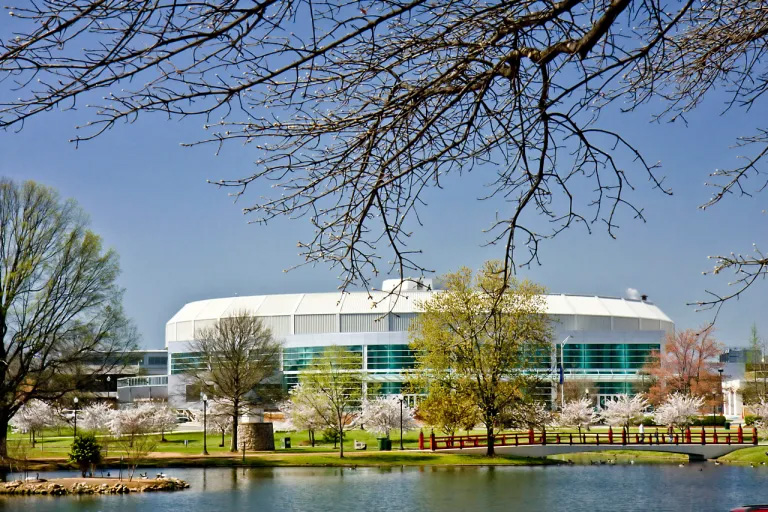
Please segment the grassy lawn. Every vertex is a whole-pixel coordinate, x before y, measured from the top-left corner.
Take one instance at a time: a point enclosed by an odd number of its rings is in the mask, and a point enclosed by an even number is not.
[[[613,450],[609,452],[568,454],[561,456],[553,456],[548,460],[503,456],[491,458],[479,455],[460,455],[417,452],[419,430],[404,433],[403,443],[405,451],[399,451],[399,431],[391,433],[393,452],[377,452],[377,435],[361,430],[353,430],[346,434],[344,446],[346,459],[340,460],[332,442],[323,441],[321,432],[316,434],[316,447],[310,447],[308,432],[275,432],[275,452],[247,453],[246,465],[261,466],[302,466],[369,465],[393,466],[404,465],[494,465],[543,464],[571,460],[577,463],[613,459],[620,463],[629,461],[675,463],[688,459],[681,455],[657,452],[640,452],[629,450]],[[221,435],[207,434],[208,457],[202,457],[203,432],[177,432],[166,435],[166,442],[158,441],[147,465],[165,466],[174,465],[217,465],[228,466],[241,463],[242,455],[229,452],[230,435],[225,436],[224,447],[220,446]],[[72,431],[64,429],[60,431],[49,431],[31,448],[27,434],[10,434],[9,448],[13,456],[34,460],[57,459],[60,464],[67,458],[72,440]],[[753,463],[768,462],[764,446],[740,450],[724,457],[725,461],[737,463]],[[123,453],[115,441],[103,436],[98,438],[103,445],[102,454],[115,460]],[[354,441],[367,443],[367,451],[354,451]],[[291,449],[282,449],[284,437],[291,437]],[[606,432],[608,427],[593,427],[589,432]],[[575,433],[576,429],[558,429],[562,434]],[[484,430],[475,430],[471,434],[484,435]],[[646,429],[646,436],[656,429],[652,427]]]
[[[768,457],[765,452],[768,451],[768,446],[764,445],[759,446],[739,449],[718,459],[718,460],[729,463],[742,464],[747,464],[752,463],[757,465],[764,463],[768,464]]]

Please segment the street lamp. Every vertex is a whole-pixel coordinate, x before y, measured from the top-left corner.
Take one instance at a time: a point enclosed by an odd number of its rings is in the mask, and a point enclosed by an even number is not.
[[[77,436],[77,411],[79,399],[76,396],[73,401],[74,401],[74,429],[73,438]]]
[[[204,418],[203,442],[203,455],[209,455],[207,448],[207,405],[208,397],[204,392],[202,395],[203,406]]]
[[[572,335],[568,335],[560,344],[560,351],[559,374],[559,382],[561,390],[561,411],[564,406],[564,364],[563,353],[564,347],[569,340],[569,339],[573,337]]]
[[[723,383],[723,373],[724,369],[721,367],[722,368],[718,368],[719,377],[720,381],[720,395],[721,401],[720,399],[721,412],[724,416],[724,404]]]
[[[400,407],[400,450],[404,450],[403,443],[403,406],[404,398],[401,394],[400,396],[399,394],[398,399]]]

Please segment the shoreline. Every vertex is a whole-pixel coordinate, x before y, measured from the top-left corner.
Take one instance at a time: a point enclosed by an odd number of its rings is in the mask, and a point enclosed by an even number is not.
[[[485,455],[445,454],[411,450],[401,451],[388,451],[350,452],[342,459],[334,452],[287,453],[279,451],[247,454],[244,461],[241,453],[221,454],[204,456],[170,452],[153,454],[143,459],[139,465],[140,468],[163,468],[168,467],[183,468],[230,467],[346,467],[453,466],[536,466],[574,464],[582,464],[591,459],[611,459],[624,463],[661,464],[678,464],[682,461],[687,463],[687,456],[660,452],[638,452],[618,449],[614,451],[594,452],[587,451],[546,458],[534,458],[498,455],[492,458]],[[26,463],[27,471],[74,470],[75,466],[65,458],[29,458]],[[741,460],[736,451],[721,459],[721,463],[734,464],[749,464],[750,460]],[[120,458],[110,456],[99,468],[112,471],[120,467]],[[18,472],[18,465],[14,464],[14,472]],[[746,457],[751,454],[745,451]]]

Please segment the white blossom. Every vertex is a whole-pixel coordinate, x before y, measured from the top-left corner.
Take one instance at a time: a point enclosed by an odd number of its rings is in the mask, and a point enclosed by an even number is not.
[[[107,403],[99,402],[90,405],[78,412],[78,419],[81,423],[83,430],[98,432],[105,432],[109,431],[110,422],[115,411]]]
[[[373,400],[363,402],[363,409],[361,421],[365,428],[375,433],[379,433],[388,437],[391,430],[400,428],[401,422],[401,409],[402,411],[402,425],[403,431],[411,430],[417,427],[416,423],[413,417],[413,411],[406,403],[402,403],[402,410],[400,401],[396,398],[390,397],[380,397]]]
[[[639,394],[634,396],[622,395],[616,400],[606,401],[604,410],[600,412],[600,418],[606,423],[613,426],[627,426],[642,419],[644,410],[648,407],[648,403],[642,395]]]
[[[589,399],[581,398],[583,399],[566,402],[562,409],[557,422],[560,426],[567,427],[577,427],[581,432],[581,429],[595,423],[597,419],[597,415]]]
[[[654,415],[655,422],[660,425],[668,425],[682,429],[691,424],[694,417],[697,416],[704,402],[701,397],[693,397],[680,393],[674,393],[666,398],[665,402],[658,407]]]

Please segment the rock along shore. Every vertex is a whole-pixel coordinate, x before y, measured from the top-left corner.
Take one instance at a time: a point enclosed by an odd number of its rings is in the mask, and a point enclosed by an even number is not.
[[[67,495],[100,494],[125,494],[133,492],[175,491],[189,488],[189,483],[176,478],[162,478],[150,480],[141,479],[130,481],[113,478],[59,478],[61,479],[24,481],[18,480],[0,484],[0,495],[52,495],[56,496]]]

